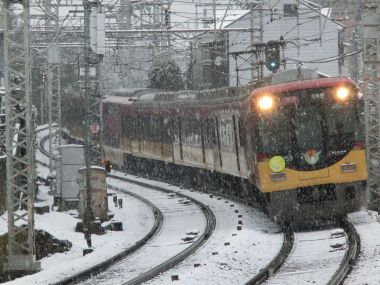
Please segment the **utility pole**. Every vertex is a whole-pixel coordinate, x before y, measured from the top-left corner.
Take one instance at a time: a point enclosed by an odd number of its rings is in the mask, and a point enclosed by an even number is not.
[[[380,15],[379,11],[380,7],[380,0],[372,2],[370,7],[366,7],[370,10],[363,16],[363,23],[362,27],[363,35],[364,76],[364,94],[365,112],[366,134],[366,146],[368,169],[368,173],[367,192],[369,196],[369,207],[373,209],[380,210],[380,174],[378,165],[380,161],[380,88],[379,84],[380,78]]]
[[[6,165],[7,179],[6,183],[7,191],[8,225],[8,257],[4,270],[12,272],[21,271],[35,271],[40,270],[40,263],[36,261],[34,226],[34,208],[35,180],[35,164],[33,153],[34,146],[31,142],[35,131],[32,122],[31,85],[31,68],[29,26],[29,0],[2,0],[2,10],[5,23],[4,35],[5,83],[6,94],[5,98],[6,120]],[[26,226],[20,227],[20,223]]]

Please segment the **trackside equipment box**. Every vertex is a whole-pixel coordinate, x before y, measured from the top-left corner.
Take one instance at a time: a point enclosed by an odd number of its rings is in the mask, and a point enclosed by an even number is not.
[[[61,146],[62,162],[61,166],[62,171],[61,182],[62,196],[62,200],[67,201],[78,201],[79,199],[78,173],[79,169],[83,168],[85,164],[85,158],[84,145],[70,144]]]

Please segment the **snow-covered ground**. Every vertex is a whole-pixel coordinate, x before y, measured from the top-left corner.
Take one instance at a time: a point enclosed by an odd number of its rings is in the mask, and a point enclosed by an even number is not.
[[[340,264],[343,259],[345,254],[346,246],[335,249],[332,247],[338,244],[346,244],[346,237],[337,237],[332,233],[345,233],[342,231],[338,231],[335,229],[331,229],[327,230],[304,232],[295,232],[294,239],[294,245],[288,258],[278,273],[268,280],[265,284],[276,285],[284,285],[305,284],[309,283],[314,284],[327,284],[334,274],[338,269]]]
[[[8,284],[18,284],[22,285],[29,284],[50,284],[57,282],[82,271],[114,256],[132,245],[146,235],[153,226],[154,217],[152,211],[147,205],[132,197],[118,193],[118,197],[123,199],[123,209],[114,208],[111,197],[109,201],[110,208],[115,214],[115,220],[123,222],[124,231],[116,232],[109,232],[102,236],[92,235],[92,241],[94,249],[93,253],[83,256],[82,250],[87,247],[83,234],[75,232],[75,228],[76,224],[79,220],[70,215],[70,212],[52,212],[41,215],[35,214],[35,225],[36,229],[43,229],[59,239],[69,240],[73,245],[70,251],[51,255],[41,260],[42,270],[35,274],[23,277],[7,283]],[[6,233],[6,213],[0,221],[0,233]],[[46,194],[49,188],[42,186],[40,191]]]
[[[355,285],[375,285],[380,284],[380,230],[379,217],[377,213],[370,211],[362,211],[357,213],[351,214],[349,216],[350,221],[353,223],[360,236],[361,244],[361,251],[358,262],[354,267],[351,273],[343,284],[348,285],[354,284]]]

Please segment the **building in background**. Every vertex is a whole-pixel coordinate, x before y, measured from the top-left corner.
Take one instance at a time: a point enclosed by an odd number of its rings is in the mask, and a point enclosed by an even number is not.
[[[342,62],[338,59],[342,51],[341,47],[345,29],[344,25],[334,20],[330,16],[331,8],[322,8],[309,2],[302,1],[297,10],[297,1],[286,0],[278,1],[265,1],[265,5],[261,7],[262,13],[263,43],[282,39],[287,43],[281,52],[282,64],[281,69],[295,68],[299,60],[305,66],[316,69],[320,72],[333,76],[342,74]],[[231,31],[222,33],[207,32],[196,36],[193,41],[192,56],[194,83],[195,89],[213,88],[220,87],[220,81],[215,81],[209,74],[222,78],[229,74],[225,84],[229,86],[245,85],[252,81],[252,69],[260,68],[257,64],[264,66],[263,71],[264,76],[272,73],[265,68],[265,55],[261,54],[256,62],[256,66],[252,66],[251,55],[247,51],[252,50],[254,45],[260,42],[256,38],[251,41],[251,32]],[[248,28],[252,27],[251,10],[237,10],[228,12],[229,17],[224,18],[222,23],[217,27],[230,28]]]

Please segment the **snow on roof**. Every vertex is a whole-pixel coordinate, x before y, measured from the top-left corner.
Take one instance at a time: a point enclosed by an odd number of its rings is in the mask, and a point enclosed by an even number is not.
[[[218,10],[216,12],[216,28],[219,29],[228,27],[231,24],[250,12],[250,10],[246,10],[235,9],[231,10],[226,10],[228,11]]]
[[[327,17],[331,17],[331,15],[332,9],[330,8],[322,8],[321,10],[321,14]]]

